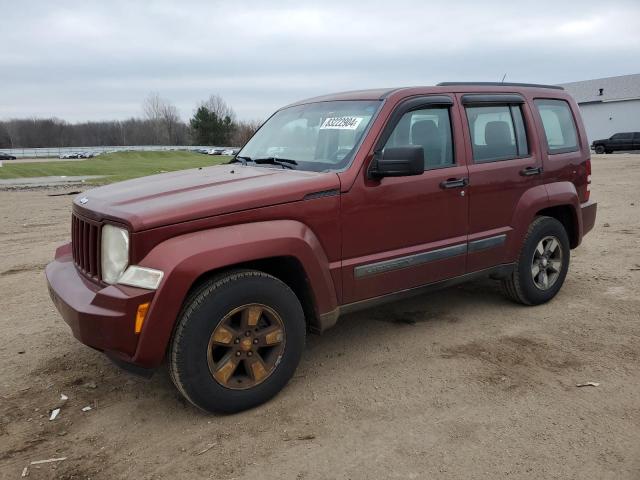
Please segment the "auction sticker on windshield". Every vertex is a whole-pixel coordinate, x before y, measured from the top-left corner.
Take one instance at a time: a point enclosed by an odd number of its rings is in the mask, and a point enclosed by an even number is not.
[[[342,117],[332,117],[325,119],[320,128],[321,129],[331,129],[352,130],[356,130],[359,125],[363,119],[363,117],[344,116]]]

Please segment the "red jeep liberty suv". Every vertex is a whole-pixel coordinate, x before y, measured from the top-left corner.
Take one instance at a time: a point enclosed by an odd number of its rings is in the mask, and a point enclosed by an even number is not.
[[[79,341],[103,352],[122,367],[143,374],[151,373],[167,358],[174,384],[189,401],[206,411],[236,412],[265,402],[285,386],[301,359],[307,331],[320,333],[334,325],[341,314],[483,276],[500,280],[508,297],[527,306],[550,301],[561,288],[569,267],[570,253],[594,225],[597,204],[590,200],[590,149],[576,102],[560,87],[524,84],[442,83],[437,86],[347,92],[310,99],[284,107],[271,116],[229,164],[156,175],[96,188],[77,197],[73,203],[71,242],[59,247],[46,272],[51,298]]]

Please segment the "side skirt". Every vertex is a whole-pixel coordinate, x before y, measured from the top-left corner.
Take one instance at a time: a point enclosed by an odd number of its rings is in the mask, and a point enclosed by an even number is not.
[[[474,272],[469,273],[456,277],[407,289],[376,297],[340,306],[333,311],[320,316],[320,328],[313,333],[321,333],[334,326],[340,316],[352,313],[385,304],[433,292],[445,288],[481,278],[488,277],[495,279],[504,278],[513,272],[516,264],[505,264]]]

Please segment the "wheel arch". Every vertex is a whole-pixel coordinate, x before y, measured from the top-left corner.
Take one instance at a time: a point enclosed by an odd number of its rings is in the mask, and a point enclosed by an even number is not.
[[[188,234],[172,238],[155,247],[139,264],[145,266],[162,270],[165,275],[151,305],[141,333],[134,359],[135,363],[148,367],[158,366],[162,361],[179,313],[190,292],[212,275],[235,269],[254,269],[268,273],[288,284],[300,299],[312,329],[317,325],[322,315],[337,309],[337,298],[326,254],[315,234],[305,225],[300,222],[291,220],[276,220],[223,227]]]

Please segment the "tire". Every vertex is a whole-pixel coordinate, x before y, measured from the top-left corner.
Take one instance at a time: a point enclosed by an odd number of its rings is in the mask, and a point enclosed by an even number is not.
[[[306,326],[302,306],[293,291],[282,281],[263,272],[251,270],[238,270],[214,277],[198,288],[188,297],[179,317],[170,347],[169,366],[171,377],[178,390],[194,405],[208,412],[232,413],[248,409],[268,401],[286,385],[299,364],[305,344]]]
[[[530,226],[526,235],[512,274],[503,280],[503,288],[507,296],[513,301],[527,305],[538,305],[549,301],[556,295],[562,286],[568,270],[570,259],[570,247],[567,233],[562,223],[552,217],[540,216],[534,219]],[[542,256],[537,248],[541,244],[544,252]],[[557,246],[552,250],[554,244],[552,240],[557,241]],[[547,281],[545,286],[545,276]]]
[[[595,148],[595,153],[598,154],[604,154],[605,152],[605,147],[602,145],[597,145]]]

